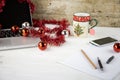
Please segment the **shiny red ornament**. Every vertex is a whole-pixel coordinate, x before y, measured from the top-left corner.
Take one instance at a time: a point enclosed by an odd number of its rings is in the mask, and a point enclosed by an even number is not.
[[[42,41],[41,40],[38,44],[38,48],[41,50],[45,50],[47,47],[47,43],[46,43]]]
[[[24,27],[21,31],[21,35],[25,37],[27,37],[29,34],[29,29],[25,28]]]
[[[39,34],[43,34],[42,35],[45,33],[43,29],[38,29]]]
[[[19,27],[16,25],[15,25],[11,27],[11,31],[15,33],[19,31]]]
[[[115,43],[113,46],[114,51],[116,52],[120,52],[120,43]]]

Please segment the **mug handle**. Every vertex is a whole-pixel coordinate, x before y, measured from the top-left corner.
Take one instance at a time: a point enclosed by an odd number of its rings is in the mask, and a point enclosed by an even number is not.
[[[89,30],[95,27],[98,23],[99,22],[95,19],[91,19],[89,22],[89,23],[91,27],[90,26]],[[94,24],[93,25],[93,23],[94,23]]]

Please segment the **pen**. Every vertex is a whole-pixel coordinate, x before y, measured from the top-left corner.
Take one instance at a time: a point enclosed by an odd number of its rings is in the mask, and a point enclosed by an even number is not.
[[[111,56],[107,61],[106,63],[109,64],[114,58],[114,56]]]
[[[99,66],[102,71],[103,71],[103,66],[100,59],[98,58],[100,57],[97,57]]]

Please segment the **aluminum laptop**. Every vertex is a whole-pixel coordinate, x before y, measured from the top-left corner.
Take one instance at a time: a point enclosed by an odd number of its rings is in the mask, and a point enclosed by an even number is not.
[[[3,12],[0,13],[0,25],[2,25],[2,28],[0,30],[0,50],[5,50],[16,49],[25,48],[37,46],[37,45],[40,40],[39,38],[25,37],[23,37],[19,34],[13,34],[11,31],[11,27],[14,25],[16,25],[20,27],[21,29],[22,27],[22,23],[27,22],[31,25],[29,26],[32,26],[32,21],[30,10],[28,3],[19,3],[18,0],[6,0],[6,3],[4,7],[3,8]]]

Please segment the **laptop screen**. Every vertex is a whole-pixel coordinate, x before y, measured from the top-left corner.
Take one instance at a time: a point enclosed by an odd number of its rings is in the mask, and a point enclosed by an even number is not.
[[[2,29],[9,29],[13,26],[16,25],[20,27],[22,27],[22,23],[27,22],[31,23],[30,24],[31,27],[32,25],[32,23],[30,11],[29,4],[25,2],[21,3],[18,2],[18,0],[6,0],[5,6],[3,8],[3,12],[0,13],[0,24],[2,25]]]

